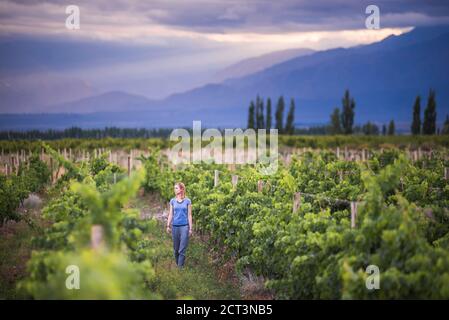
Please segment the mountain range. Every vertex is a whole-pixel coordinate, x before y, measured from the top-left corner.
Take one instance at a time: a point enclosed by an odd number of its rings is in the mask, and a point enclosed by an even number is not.
[[[170,96],[162,100],[151,100],[145,97],[117,91],[84,97],[77,100],[55,104],[45,110],[54,114],[0,114],[0,127],[10,129],[43,128],[59,128],[75,125],[83,127],[101,127],[115,125],[121,126],[164,127],[191,126],[193,120],[202,120],[205,127],[242,127],[246,125],[249,102],[258,95],[264,98],[271,97],[274,105],[279,96],[283,95],[288,100],[295,99],[296,106],[295,121],[303,123],[327,123],[333,108],[341,106],[341,100],[345,90],[349,89],[356,102],[356,123],[371,121],[384,124],[393,118],[399,127],[407,127],[411,119],[412,107],[416,96],[420,94],[424,105],[430,88],[436,91],[438,122],[442,122],[449,110],[449,26],[418,27],[409,32],[398,36],[391,36],[377,43],[347,48],[338,48],[314,52],[304,50],[273,65],[258,67],[257,59],[242,62],[224,71],[234,77]],[[242,74],[234,73],[241,68]],[[252,70],[249,75],[246,70]]]

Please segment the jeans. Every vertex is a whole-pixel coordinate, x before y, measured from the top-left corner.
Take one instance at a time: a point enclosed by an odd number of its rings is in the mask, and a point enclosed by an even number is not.
[[[189,238],[189,226],[187,225],[185,226],[173,226],[172,229],[172,234],[174,254],[175,260],[178,267],[183,267],[184,265],[186,249],[187,249]]]

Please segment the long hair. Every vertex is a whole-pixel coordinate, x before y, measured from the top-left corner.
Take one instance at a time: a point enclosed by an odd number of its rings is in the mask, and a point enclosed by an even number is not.
[[[181,197],[184,199],[186,196],[186,189],[185,185],[181,182],[178,182],[174,185],[177,185],[181,190]]]

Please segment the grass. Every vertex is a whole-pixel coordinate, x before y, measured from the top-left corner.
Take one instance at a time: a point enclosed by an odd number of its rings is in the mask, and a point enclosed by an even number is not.
[[[167,299],[241,299],[240,294],[237,286],[234,281],[221,280],[219,276],[220,270],[211,260],[206,245],[202,244],[198,239],[192,237],[187,250],[185,268],[179,269],[176,265],[172,253],[172,242],[170,236],[164,235],[162,245],[170,254],[161,259],[154,265],[156,272],[156,276],[155,280],[152,284],[153,288],[162,293],[163,297]]]

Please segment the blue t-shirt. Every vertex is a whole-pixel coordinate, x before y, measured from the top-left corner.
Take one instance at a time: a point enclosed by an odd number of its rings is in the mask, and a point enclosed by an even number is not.
[[[170,203],[173,208],[173,226],[183,226],[188,225],[188,206],[191,205],[191,201],[189,198],[185,198],[181,201],[183,202],[178,202],[176,198],[171,198]]]

